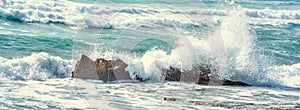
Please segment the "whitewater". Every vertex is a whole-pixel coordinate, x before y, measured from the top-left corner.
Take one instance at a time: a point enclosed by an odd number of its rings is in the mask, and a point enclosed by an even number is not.
[[[281,108],[300,109],[300,12],[299,1],[255,1],[229,0],[225,1],[211,0],[164,1],[166,0],[150,1],[78,0],[56,0],[50,1],[42,0],[38,1],[32,0],[0,0],[0,9],[0,109],[277,109]],[[76,63],[83,53],[94,60],[98,58],[113,59],[121,59],[128,64],[127,70],[133,80],[138,77],[148,81],[143,82],[135,81],[120,81],[104,82],[96,80],[86,80],[71,78],[71,74]],[[195,64],[211,68],[213,72],[226,79],[245,82],[253,86],[249,87],[205,86],[180,82],[163,81],[164,77],[161,73],[161,68],[178,67],[189,71]],[[177,100],[166,100],[172,98]]]

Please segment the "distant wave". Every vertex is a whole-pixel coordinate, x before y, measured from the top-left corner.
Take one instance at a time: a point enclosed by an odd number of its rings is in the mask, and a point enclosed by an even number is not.
[[[261,10],[251,9],[247,9],[246,14],[247,16],[255,18],[260,18],[277,19],[282,19],[295,20],[299,20],[300,18],[300,11],[296,10],[281,10],[265,9]]]
[[[300,4],[300,2],[298,1],[284,1],[286,2],[281,2],[277,4],[280,6],[299,6]]]
[[[30,56],[19,58],[8,59],[0,57],[0,75],[2,79],[7,78],[7,79],[18,80],[45,80],[49,78],[63,78],[70,77],[70,75],[72,68],[71,61],[63,59],[59,57],[52,56],[46,53],[42,52],[43,53],[34,53]]]
[[[18,0],[14,1],[6,0],[0,0],[0,16],[3,18],[23,22],[55,23],[59,23],[68,25],[76,27],[87,28],[103,28],[107,29],[116,28],[128,27],[145,26],[160,26],[193,27],[203,27],[213,25],[206,22],[200,22],[204,19],[194,20],[189,19],[189,16],[198,16],[198,18],[204,18],[202,17],[211,18],[214,16],[220,17],[224,16],[228,16],[229,12],[225,10],[208,9],[198,10],[184,10],[162,9],[153,9],[149,7],[125,6],[104,6],[98,5],[77,3],[69,1],[58,0],[54,1]],[[248,16],[252,18],[269,19],[279,19],[298,20],[300,19],[300,15],[299,11],[295,10],[277,10],[267,9],[261,10],[241,8],[243,12]],[[217,25],[219,24],[212,24]]]

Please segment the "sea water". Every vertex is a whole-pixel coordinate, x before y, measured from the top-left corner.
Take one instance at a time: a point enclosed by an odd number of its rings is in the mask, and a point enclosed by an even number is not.
[[[300,109],[300,29],[300,1],[271,1],[229,0],[225,1],[217,0],[177,0],[173,1],[161,0],[140,1],[94,0],[59,0],[49,1],[43,0],[39,1],[33,0],[0,0],[0,87],[0,109],[272,109],[285,108]],[[94,60],[101,57],[108,59],[121,59],[128,64],[127,70],[133,79],[137,76],[147,81],[146,82],[132,81],[122,81],[104,82],[96,80],[71,79],[71,72],[83,53]],[[205,86],[181,82],[172,82],[164,81],[161,72],[161,68],[175,67],[188,70],[196,65],[210,67],[215,74],[227,79],[245,82],[254,86],[248,87]]]

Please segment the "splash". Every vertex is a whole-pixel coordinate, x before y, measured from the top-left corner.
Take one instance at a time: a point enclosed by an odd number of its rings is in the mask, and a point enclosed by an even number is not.
[[[137,76],[144,79],[149,79],[155,82],[159,82],[163,81],[163,77],[161,73],[161,68],[169,68],[170,66],[180,68],[185,70],[189,70],[196,65],[211,67],[215,73],[224,78],[246,82],[252,85],[261,86],[285,86],[296,87],[300,84],[287,81],[286,75],[292,79],[297,79],[299,74],[299,64],[282,66],[280,65],[276,65],[271,58],[260,53],[260,48],[256,47],[255,43],[256,37],[249,27],[249,18],[241,7],[238,6],[227,10],[228,15],[222,19],[218,20],[220,27],[213,29],[218,29],[209,34],[204,37],[199,37],[199,35],[185,34],[189,32],[181,29],[177,29],[175,35],[172,39],[175,39],[175,45],[168,51],[161,49],[155,47],[145,52],[141,55],[133,55],[129,52],[124,52],[112,49],[99,54],[95,49],[89,55],[95,57],[102,57],[108,59],[116,59],[118,58],[129,64],[127,69],[133,79]],[[126,42],[121,40],[119,41],[114,41],[115,44]],[[136,32],[137,35],[142,33]],[[128,45],[126,47],[134,47]],[[281,74],[280,76],[276,76],[277,74]],[[168,32],[164,31],[165,35]],[[165,41],[168,43],[173,43]]]

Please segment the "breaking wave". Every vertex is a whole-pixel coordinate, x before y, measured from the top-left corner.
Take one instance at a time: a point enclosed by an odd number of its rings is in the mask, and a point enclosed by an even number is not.
[[[175,42],[177,44],[169,51],[156,48],[151,49],[139,56],[117,51],[108,51],[104,53],[97,53],[94,49],[89,56],[93,59],[97,57],[102,57],[108,59],[121,59],[128,64],[128,70],[134,80],[135,75],[141,78],[156,81],[163,81],[161,71],[162,68],[169,68],[170,66],[186,70],[190,70],[195,65],[209,66],[213,71],[215,73],[224,78],[245,82],[252,85],[259,86],[277,86],[300,87],[300,83],[295,80],[299,80],[300,70],[300,65],[299,63],[291,65],[278,65],[272,60],[271,56],[267,56],[261,53],[259,49],[255,44],[255,34],[251,33],[248,22],[250,18],[246,16],[244,12],[236,11],[239,9],[233,9],[228,13],[229,15],[224,18],[220,26],[220,30],[210,34],[203,38],[199,38],[194,36],[182,35],[178,34]],[[128,48],[133,47],[139,43],[138,41],[136,44],[126,45]],[[117,41],[113,44],[123,44]],[[140,34],[136,29],[136,36]],[[152,39],[160,39],[155,37]],[[120,40],[122,43],[124,40]]]
[[[45,80],[49,78],[65,78],[70,77],[71,72],[72,68],[71,61],[60,58],[61,57],[52,56],[47,53],[41,52],[43,53],[34,53],[30,56],[19,58],[8,59],[0,57],[0,73],[1,79],[23,80]]]
[[[299,20],[300,18],[300,12],[297,10],[275,10],[266,8],[266,9],[261,10],[251,9],[247,9],[246,14],[247,16],[255,18],[273,19],[282,19],[287,20],[285,19],[292,20]]]
[[[195,10],[157,9],[152,8],[141,5],[137,6],[133,5],[131,6],[117,5],[107,6],[96,4],[85,4],[62,0],[50,1],[22,0],[0,0],[0,16],[5,19],[14,20],[22,22],[54,23],[60,23],[64,24],[69,25],[76,28],[104,28],[108,29],[115,28],[119,28],[131,26],[142,26],[139,24],[150,24],[168,26],[176,26],[191,27],[196,26],[200,27],[210,25],[205,22],[197,21],[191,21],[185,18],[186,15],[191,16],[201,16],[200,18],[204,16],[214,16],[221,17],[228,16],[229,10],[207,9]],[[300,15],[299,11],[293,10],[280,10],[266,9],[262,10],[242,8],[240,11],[244,11],[247,16],[253,18],[265,19],[288,20],[300,20]]]
[[[295,87],[300,87],[299,77],[300,64],[286,65],[276,65],[267,57],[258,53],[254,44],[255,40],[254,36],[250,34],[246,20],[252,19],[259,20],[269,19],[280,20],[300,20],[299,11],[287,10],[278,10],[268,9],[262,10],[250,9],[239,7],[238,11],[209,9],[197,10],[189,10],[155,9],[148,7],[142,7],[132,6],[128,7],[116,6],[111,7],[98,5],[77,3],[63,0],[47,1],[25,0],[0,0],[0,16],[5,19],[23,22],[54,23],[62,23],[73,27],[88,28],[104,28],[108,29],[115,28],[122,28],[140,26],[144,26],[140,24],[146,24],[145,26],[187,27],[206,27],[221,26],[220,32],[223,44],[219,44],[219,42],[210,42],[220,37],[220,36],[215,37],[213,33],[207,37],[213,39],[199,39],[192,36],[188,36],[178,37],[176,42],[178,45],[169,52],[162,50],[153,49],[146,52],[141,56],[131,56],[127,54],[121,54],[115,53],[113,54],[105,53],[109,56],[101,55],[97,55],[97,57],[104,57],[108,59],[115,58],[120,58],[129,64],[128,69],[132,77],[135,72],[142,78],[149,78],[152,80],[160,80],[160,68],[167,68],[170,66],[187,69],[191,69],[194,64],[200,63],[215,66],[217,73],[223,77],[246,82],[253,85],[264,86],[274,86],[279,85]],[[0,58],[0,73],[2,78],[21,80],[45,80],[48,78],[63,78],[70,77],[72,69],[72,61],[53,56],[46,53],[35,53],[30,56],[10,59]],[[201,19],[197,21],[189,19],[185,16],[209,16],[222,17],[222,22],[210,23],[212,22],[206,22]],[[220,51],[216,50],[224,50],[224,56],[220,57]]]

